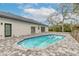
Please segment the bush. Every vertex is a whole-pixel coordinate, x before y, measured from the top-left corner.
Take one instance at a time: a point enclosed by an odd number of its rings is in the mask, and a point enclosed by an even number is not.
[[[57,25],[51,27],[50,26],[49,31],[60,32],[61,32],[62,28],[61,26]]]
[[[71,32],[71,28],[69,24],[64,24],[64,32]]]
[[[62,32],[62,27],[59,25],[55,25],[51,27],[50,26],[49,31],[59,32]],[[70,24],[64,24],[64,32],[71,32]]]

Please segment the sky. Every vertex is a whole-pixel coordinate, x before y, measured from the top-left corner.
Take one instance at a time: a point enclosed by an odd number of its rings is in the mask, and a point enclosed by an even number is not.
[[[1,4],[0,2],[0,11],[8,12],[12,13],[16,15],[23,16],[23,17],[30,18],[43,23],[47,23],[47,19],[50,14],[54,12],[58,12],[57,11],[59,7],[59,5],[55,3],[27,3],[21,4],[23,3],[16,3],[18,4],[14,3],[15,4],[11,3],[3,3]]]

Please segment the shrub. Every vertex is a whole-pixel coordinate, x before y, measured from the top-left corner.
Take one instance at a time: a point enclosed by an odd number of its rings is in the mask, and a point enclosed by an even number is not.
[[[59,32],[62,32],[62,28],[61,25],[55,25],[51,27],[50,26],[49,31]],[[64,24],[64,32],[71,32],[70,24]]]
[[[64,24],[64,32],[71,32],[71,28],[69,24]]]

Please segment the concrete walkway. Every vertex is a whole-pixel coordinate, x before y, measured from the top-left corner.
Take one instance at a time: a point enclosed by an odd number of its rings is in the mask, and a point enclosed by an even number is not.
[[[21,41],[19,40],[25,37],[17,38],[9,38],[0,40],[0,56],[79,56],[79,43],[73,38],[72,37],[69,33],[52,33],[50,34],[64,35],[65,36],[64,40],[59,41],[56,43],[45,48],[41,49],[21,49],[17,47],[14,46],[16,42],[17,43],[19,41]],[[43,36],[45,34],[44,32]],[[47,32],[46,34],[48,34]],[[41,34],[40,33],[40,35],[41,35]],[[27,37],[27,36],[26,35],[26,37]]]

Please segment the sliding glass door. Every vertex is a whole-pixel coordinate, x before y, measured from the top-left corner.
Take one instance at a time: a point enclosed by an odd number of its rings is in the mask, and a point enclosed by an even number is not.
[[[6,23],[5,24],[5,37],[11,37],[12,31],[12,24]]]
[[[35,33],[35,27],[31,27],[31,33]]]

